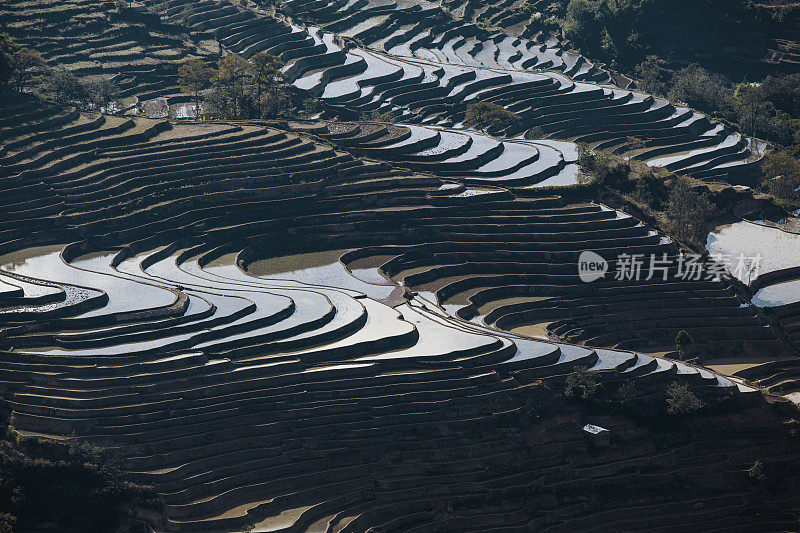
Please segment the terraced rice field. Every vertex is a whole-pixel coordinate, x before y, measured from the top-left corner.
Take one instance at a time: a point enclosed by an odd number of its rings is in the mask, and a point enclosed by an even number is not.
[[[526,146],[570,157],[564,145],[505,141],[454,131],[446,147],[429,155],[468,177],[459,181],[409,174],[398,166],[363,160],[318,139],[370,155],[390,144],[410,150],[398,165],[427,169],[417,151],[430,150],[451,130],[330,122],[294,125],[290,131],[255,125],[173,125],[165,121],[104,118],[21,104],[4,107],[2,121],[15,125],[2,150],[3,207],[8,220],[0,232],[0,364],[13,427],[24,434],[88,439],[120,450],[125,471],[154,486],[165,504],[163,530],[231,532],[253,523],[258,531],[364,531],[373,526],[391,530],[547,528],[562,530],[598,522],[634,528],[664,520],[719,521],[747,492],[693,489],[667,504],[657,489],[631,509],[629,497],[609,498],[604,508],[577,507],[566,486],[587,487],[612,479],[624,480],[629,459],[653,465],[638,483],[654,487],[707,464],[702,441],[728,442],[725,456],[737,469],[765,453],[794,453],[789,441],[752,425],[749,412],[762,410],[761,392],[707,370],[647,354],[654,341],[683,329],[719,348],[781,353],[786,347],[723,282],[606,281],[590,286],[578,281],[574,263],[580,250],[676,253],[672,243],[630,216],[594,203],[572,203],[548,189],[497,188],[493,171],[529,165],[502,157]],[[742,417],[679,434],[680,460],[636,431],[622,437],[629,452],[590,453],[578,434],[582,414],[567,407],[543,440],[525,429],[537,420],[536,397],[577,367],[586,367],[611,380],[630,380],[651,395],[673,382],[687,384],[704,399],[736,398]],[[459,158],[477,146],[497,154],[476,166]],[[513,333],[546,322],[538,339]],[[555,501],[539,495],[567,490]]]
[[[493,32],[454,16],[440,6],[425,2],[289,1],[277,15],[247,3],[164,1],[146,0],[143,5],[151,11],[127,10],[109,21],[88,17],[101,3],[89,1],[75,2],[56,10],[51,4],[16,2],[0,9],[9,20],[11,34],[25,44],[41,48],[46,57],[79,74],[96,75],[111,73],[134,103],[128,111],[166,116],[173,104],[179,117],[190,99],[177,88],[176,68],[184,58],[201,58],[213,65],[219,51],[236,53],[247,58],[261,51],[276,55],[286,62],[284,73],[297,89],[321,100],[324,119],[351,120],[367,113],[379,113],[407,125],[455,129],[475,147],[452,162],[480,168],[489,151],[462,125],[468,104],[479,101],[496,103],[521,116],[519,124],[489,133],[514,143],[545,138],[580,142],[701,178],[741,179],[749,174],[763,154],[763,145],[711,122],[700,113],[648,95],[613,86],[607,73],[581,56],[563,50],[555,36],[511,25],[508,33]],[[576,168],[557,169],[559,154],[534,143],[509,145],[500,163],[488,166],[483,174],[508,177],[511,182],[530,182],[530,175],[554,172],[547,185],[573,184]],[[391,160],[411,152],[388,150]],[[113,59],[116,50],[126,51],[121,63]],[[536,166],[537,151],[543,159]]]
[[[701,178],[737,179],[751,171],[763,153],[763,146],[708,121],[703,115],[648,95],[614,87],[606,73],[581,56],[563,51],[556,37],[540,33],[526,36],[492,32],[447,16],[439,6],[425,2],[329,2],[292,0],[285,5],[295,19],[285,19],[279,36],[257,30],[265,22],[261,14],[243,9],[233,24],[225,16],[215,20],[212,9],[202,28],[213,31],[233,51],[247,57],[261,50],[280,55],[288,63],[284,73],[299,88],[322,100],[327,118],[353,118],[364,113],[383,113],[402,123],[462,129],[467,104],[480,101],[496,103],[518,114],[522,120],[518,125],[490,133],[521,139],[554,138],[582,142]],[[526,155],[519,155],[514,164],[535,156],[537,146],[531,145]],[[549,184],[568,185],[572,178],[556,177]],[[483,152],[477,150],[464,154],[464,159],[477,159]],[[505,168],[517,180],[513,163]],[[313,21],[314,26],[303,26],[302,21]]]
[[[784,333],[788,342],[795,348],[800,346],[800,261],[797,254],[800,239],[790,219],[783,224],[760,221],[741,220],[715,229],[709,236],[707,246],[712,253],[726,254],[735,259],[741,255],[746,256],[745,267],[735,272],[743,283],[749,286],[752,293],[752,303],[762,309]],[[797,365],[792,359],[746,370],[740,373],[776,392],[791,395],[797,392],[798,378]]]
[[[634,217],[596,202],[576,200],[563,186],[578,183],[577,142],[702,178],[738,179],[753,169],[764,148],[687,108],[612,85],[608,72],[512,17],[509,2],[493,5],[351,0],[289,0],[276,12],[253,2],[153,0],[104,18],[96,1],[16,2],[0,6],[13,36],[80,75],[112,75],[135,104],[119,116],[89,114],[24,99],[0,107],[0,207],[5,215],[0,234],[0,393],[12,410],[11,426],[24,434],[97,442],[119,451],[125,472],[155,488],[165,506],[155,531],[236,531],[253,524],[256,531],[531,531],[749,528],[790,529],[797,524],[796,472],[786,467],[786,487],[754,505],[747,470],[757,460],[794,460],[797,439],[746,382],[663,356],[683,329],[711,352],[775,359],[741,372],[768,389],[787,394],[800,388],[787,357],[795,340],[791,320],[777,327],[726,280],[683,280],[671,269],[663,279],[580,281],[576,266],[580,252],[591,249],[611,260],[623,252],[676,257],[676,244]],[[261,51],[281,56],[286,77],[302,95],[319,97],[323,112],[315,119],[263,124],[181,123],[132,115],[186,114],[190,99],[177,88],[176,67],[187,57],[214,63],[222,52],[249,57]],[[627,410],[614,415],[549,401],[577,368],[586,368],[606,386],[630,391],[619,401]],[[661,434],[641,420],[663,415],[665,387],[684,384],[703,401],[729,409],[724,416],[702,416]],[[497,103],[522,117],[516,126],[479,133],[463,126],[469,102]],[[579,429],[589,422],[614,428],[613,447],[594,446]],[[509,33],[492,32],[470,22],[477,16],[504,22]],[[353,120],[373,111],[394,122]]]

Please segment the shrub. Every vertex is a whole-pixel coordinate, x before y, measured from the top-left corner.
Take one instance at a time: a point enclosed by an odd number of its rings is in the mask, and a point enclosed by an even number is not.
[[[377,110],[373,110],[373,111],[361,114],[360,119],[361,121],[376,122],[393,122],[393,118],[390,112],[381,113]]]
[[[654,179],[650,179],[649,177],[642,177],[642,178],[635,180],[635,188],[631,196],[637,201],[651,207],[656,207],[659,203],[657,196],[655,192],[658,186]]]
[[[488,102],[476,102],[468,105],[464,124],[467,126],[483,130],[501,130],[518,124],[521,120],[519,116],[499,105]]]
[[[577,151],[578,157],[577,162],[582,171],[590,173],[594,171],[596,162],[596,155],[584,144],[577,144]]]
[[[594,398],[600,386],[593,374],[585,367],[577,367],[575,371],[568,375],[566,379],[564,392],[565,396],[579,398],[585,400],[590,400]]]
[[[766,479],[766,475],[764,473],[764,466],[761,460],[756,460],[752,466],[748,470],[748,477],[755,481],[762,481]]]
[[[697,397],[686,384],[680,384],[673,382],[666,391],[667,412],[671,414],[687,414],[695,412],[699,410],[704,406],[704,402]]]
[[[668,91],[670,74],[664,67],[663,62],[658,56],[650,55],[643,62],[636,66],[635,70],[635,74],[639,80],[639,85],[642,90],[659,95],[663,95]]]
[[[629,177],[631,172],[631,167],[628,162],[618,157],[604,153],[592,153],[586,147],[578,146],[578,164],[582,172],[592,176],[594,182],[603,187],[614,190],[621,191],[630,189]]]
[[[685,359],[687,354],[686,350],[693,341],[689,333],[685,330],[681,330],[676,336],[675,340],[675,344],[678,355],[680,359]]]
[[[527,137],[533,139],[543,139],[546,135],[545,131],[539,126],[534,126],[528,130]]]
[[[314,98],[307,98],[302,101],[301,108],[301,113],[306,116],[311,116],[316,114],[320,112],[321,108],[319,99]]]
[[[18,519],[17,517],[9,513],[0,513],[0,533],[13,533],[15,524],[17,523]]]

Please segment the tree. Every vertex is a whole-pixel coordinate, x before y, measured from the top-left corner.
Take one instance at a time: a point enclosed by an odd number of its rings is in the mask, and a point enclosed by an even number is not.
[[[699,193],[692,189],[685,178],[678,178],[670,191],[666,213],[670,221],[669,228],[671,233],[682,240],[698,243],[704,243],[708,232],[708,221],[714,208],[705,194]]]
[[[680,70],[674,74],[670,83],[671,87],[667,95],[671,100],[685,103],[692,107],[708,112],[716,112],[729,113],[732,106],[730,82],[722,76],[711,73],[696,63]]]
[[[762,162],[762,186],[766,187],[770,193],[779,198],[795,202],[800,196],[798,192],[800,188],[800,147],[767,153]]]
[[[521,119],[518,115],[510,111],[499,105],[488,102],[476,102],[468,105],[464,123],[466,126],[473,127],[483,130],[494,129],[504,129],[519,123]]]
[[[641,63],[636,67],[635,73],[639,80],[639,84],[640,88],[648,92],[663,96],[667,91],[669,75],[663,65],[663,61],[656,56],[650,55]]]
[[[108,110],[109,104],[115,101],[118,96],[118,90],[115,83],[111,79],[105,78],[88,83],[86,86],[87,99],[92,108],[97,111]]]
[[[286,99],[283,88],[284,75],[281,71],[284,64],[278,57],[261,52],[251,58],[249,64],[249,71],[256,91],[255,102],[261,118],[274,118],[280,114],[286,103]]]
[[[195,106],[195,116],[199,117],[201,113],[200,106],[200,92],[209,87],[214,76],[214,70],[201,61],[196,59],[189,59],[182,64],[178,70],[180,84],[182,92],[191,94],[194,100]]]
[[[691,337],[689,333],[685,330],[681,330],[676,336],[675,340],[675,344],[676,348],[679,358],[683,360],[686,359],[686,350],[693,342]]]
[[[82,106],[85,104],[87,96],[86,89],[82,83],[69,71],[62,69],[55,69],[50,75],[48,82],[48,87],[57,103],[64,104],[77,103]]]
[[[6,86],[9,82],[12,74],[11,57],[18,46],[12,41],[8,35],[4,33],[0,33],[0,87]]]
[[[39,53],[33,50],[24,47],[17,49],[11,54],[9,64],[10,62],[11,72],[10,79],[16,90],[22,94],[28,82],[35,78],[46,66],[45,61]]]
[[[744,131],[750,135],[756,135],[759,121],[767,114],[767,110],[770,105],[765,99],[765,94],[759,85],[747,83],[742,83],[737,85],[734,94],[734,100],[736,104],[737,112],[739,121]]]
[[[674,382],[666,389],[667,412],[671,414],[688,414],[699,410],[704,406],[704,402],[697,397],[686,384],[680,384]]]
[[[249,71],[249,64],[245,59],[235,54],[230,54],[220,61],[214,77],[214,90],[212,94],[212,105],[217,113],[225,118],[237,119],[245,117],[248,111],[249,103],[246,98],[245,90]]]

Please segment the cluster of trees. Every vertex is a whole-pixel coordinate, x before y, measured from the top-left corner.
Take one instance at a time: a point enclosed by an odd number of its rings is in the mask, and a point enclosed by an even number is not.
[[[696,31],[705,35],[714,32],[724,39],[738,39],[743,31],[754,30],[775,34],[781,26],[790,31],[792,24],[780,23],[786,20],[800,18],[800,8],[797,4],[785,6],[785,9],[743,0],[546,0],[536,4],[537,10],[548,14],[550,20],[563,29],[567,37],[587,56],[613,65],[618,69],[629,72],[649,54],[654,52],[664,57],[673,55],[684,60],[695,55],[695,49],[710,45],[706,42],[676,42],[673,35],[663,31],[665,23],[676,28],[684,28],[689,32]]]
[[[61,104],[74,105],[84,109],[103,109],[118,98],[118,89],[111,79],[97,79],[89,81],[80,80],[73,73],[61,68],[50,68],[38,52],[18,45],[5,34],[0,34],[0,88],[9,88],[20,93],[28,92],[35,82],[45,95]]]
[[[641,394],[634,380],[607,382],[607,388],[598,379],[599,373],[593,372],[585,367],[578,367],[565,378],[564,396],[569,399],[593,403],[600,405],[614,406],[617,410],[630,400]],[[666,411],[667,415],[690,415],[699,411],[706,406],[706,402],[697,397],[688,385],[673,382],[666,388],[664,396]],[[636,402],[638,408],[644,408],[647,417],[651,417],[656,414],[648,405],[648,400]]]
[[[565,5],[563,26],[565,34],[585,55],[613,64],[629,64],[635,61],[642,48],[642,38],[638,30],[640,24],[653,0],[571,0]]]
[[[744,134],[766,140],[772,143],[775,149],[767,154],[762,165],[762,175],[761,188],[781,201],[796,205],[800,203],[800,74],[768,76],[759,83],[734,83],[719,74],[715,74],[696,64],[672,72],[666,69],[658,58],[651,56],[636,68],[643,89],[671,100],[684,103],[739,128]]]
[[[208,105],[208,115],[216,118],[231,119],[274,118],[286,115],[292,108],[288,88],[281,70],[285,64],[277,57],[262,52],[247,60],[235,54],[228,55],[220,61],[216,69],[199,60],[189,59],[179,67],[179,79],[183,91],[192,95],[195,102],[196,116],[200,115],[200,103],[203,99]],[[18,45],[5,34],[0,34],[0,88],[8,88],[22,93],[30,90],[35,82],[42,95],[65,105],[75,105],[83,109],[108,109],[109,104],[118,100],[119,90],[111,79],[82,80],[63,68],[50,68],[38,52]]]
[[[57,69],[50,71],[45,84],[49,96],[57,102],[66,105],[75,105],[83,109],[104,110],[110,113],[109,105],[114,103],[118,99],[119,93],[118,87],[112,80],[104,78],[88,81],[80,80],[70,72],[63,69]]]
[[[696,51],[714,41],[692,42],[693,32],[716,40],[722,44],[739,40],[743,31],[753,30],[770,35],[792,27],[800,17],[800,7],[796,4],[770,5],[738,0],[553,0],[543,0],[532,4],[538,15],[547,15],[546,22],[563,30],[567,38],[588,57],[608,63],[617,69],[636,77],[642,90],[689,106],[727,123],[747,135],[767,140],[778,147],[777,153],[767,156],[761,187],[783,201],[800,206],[800,163],[797,158],[800,153],[800,74],[782,74],[764,75],[766,70],[735,68],[715,59],[697,55]],[[664,26],[686,28],[687,36],[684,42],[676,41]],[[675,64],[688,61],[703,61],[676,69]]]
[[[635,69],[644,90],[688,105],[699,110],[738,125],[745,134],[759,137],[784,146],[800,145],[800,74],[768,76],[759,83],[743,83],[735,84],[723,76],[711,72],[696,63],[674,72],[664,68],[664,62],[654,56],[650,56]]]
[[[30,82],[43,74],[46,68],[45,61],[38,52],[18,45],[6,34],[0,34],[0,87],[10,87],[19,92],[24,92]]]
[[[198,117],[200,114],[200,103],[202,96],[208,105],[208,114],[215,117],[229,119],[274,118],[286,115],[291,110],[291,103],[288,92],[288,88],[281,70],[284,64],[279,58],[262,52],[247,60],[236,54],[227,55],[219,63],[217,68],[213,69],[201,61],[193,59],[186,61],[179,69],[179,77],[182,90],[193,97]]]

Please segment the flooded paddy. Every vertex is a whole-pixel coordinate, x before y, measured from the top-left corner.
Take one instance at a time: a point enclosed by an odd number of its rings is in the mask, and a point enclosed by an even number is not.
[[[338,287],[363,293],[377,300],[387,299],[398,288],[388,283],[378,284],[367,282],[353,275],[340,260],[341,256],[351,250],[343,249],[318,252],[288,255],[255,261],[247,265],[247,272],[251,275],[264,279],[273,280],[288,280],[305,284],[332,287]]]
[[[141,302],[145,300],[150,308],[167,306],[173,303],[177,297],[172,292],[157,286],[97,272],[99,265],[109,265],[117,251],[107,251],[95,252],[78,257],[70,265],[64,262],[61,255],[64,244],[31,248],[0,256],[0,270],[43,280],[94,288],[109,295],[109,302],[102,308],[84,313],[76,318],[89,318],[108,314],[132,312],[141,309]]]
[[[385,263],[397,256],[396,254],[388,254],[386,255],[379,255],[366,257],[350,262],[347,267],[351,274],[357,278],[370,284],[387,285],[393,284],[382,272],[380,269]]]
[[[732,257],[734,260],[740,256],[744,256],[746,268],[741,271],[731,273],[748,285],[757,275],[793,267],[800,266],[800,235],[783,231],[775,227],[766,226],[747,221],[739,221],[715,228],[707,237],[706,247],[710,254],[719,254]],[[760,256],[760,261],[753,259]]]
[[[762,288],[753,296],[752,301],[753,304],[760,307],[774,307],[793,303],[800,302],[800,280],[793,280],[779,283]]]

